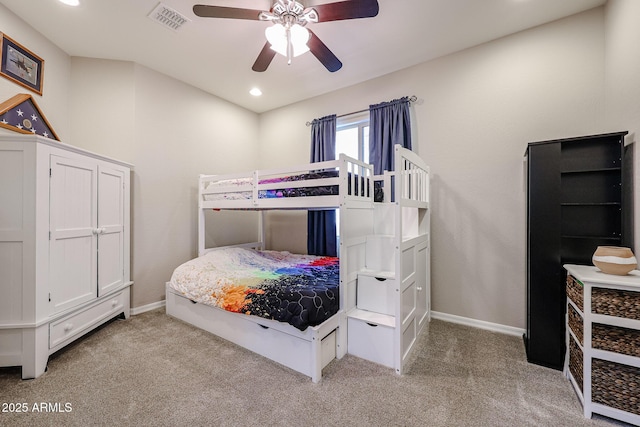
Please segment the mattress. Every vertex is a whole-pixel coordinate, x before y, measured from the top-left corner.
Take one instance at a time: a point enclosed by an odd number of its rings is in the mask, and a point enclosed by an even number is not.
[[[174,270],[168,286],[190,300],[234,312],[285,322],[303,331],[309,326],[319,325],[339,311],[339,258],[293,254],[288,252],[272,251],[259,251],[243,248],[225,248],[211,251],[202,256],[184,263]]]
[[[252,191],[246,189],[253,184],[253,179],[248,177],[234,179],[215,181],[208,184],[206,190],[224,187],[230,188],[231,190],[219,193],[207,194],[203,197],[206,201],[219,200],[246,200],[252,198]],[[311,186],[262,190],[258,190],[258,199],[294,197],[322,196],[335,195],[339,195],[339,185],[322,185],[322,181],[318,181],[318,185]],[[259,184],[266,184],[310,180],[320,180],[324,178],[333,178],[339,176],[339,171],[335,170],[324,171],[273,178],[259,180]],[[363,196],[365,191],[364,178],[355,179],[355,192]],[[351,192],[351,173],[348,173],[348,191]],[[382,201],[382,195],[376,194],[376,201]],[[239,190],[232,190],[235,186]]]

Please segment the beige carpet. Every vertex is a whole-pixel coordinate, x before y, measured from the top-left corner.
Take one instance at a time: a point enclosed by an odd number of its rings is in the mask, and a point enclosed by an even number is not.
[[[391,370],[351,356],[332,362],[325,370],[322,384],[314,384],[306,377],[166,315],[161,309],[110,323],[51,357],[47,373],[35,380],[21,381],[19,368],[0,368],[0,402],[5,410],[10,403],[26,403],[28,413],[0,413],[0,426],[114,426],[493,426],[612,426],[613,421],[601,418],[589,420],[583,418],[581,406],[569,383],[560,372],[526,363],[522,339],[434,320],[420,339],[416,354],[406,375],[398,376]],[[56,412],[33,412],[34,404]]]

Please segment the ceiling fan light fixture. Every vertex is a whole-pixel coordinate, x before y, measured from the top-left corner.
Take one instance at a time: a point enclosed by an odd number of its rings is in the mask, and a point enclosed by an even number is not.
[[[288,28],[278,22],[265,30],[265,35],[272,49],[283,56],[289,56],[289,47],[293,48],[291,54],[294,58],[309,51],[309,47],[307,46],[310,36],[309,31],[297,23]]]
[[[271,0],[272,5],[269,10],[261,10],[197,4],[193,6],[193,11],[197,16],[205,18],[224,18],[248,20],[267,21],[274,24],[265,30],[265,35],[268,41],[264,44],[252,67],[255,72],[265,72],[277,53],[287,57],[288,63],[292,63],[292,58],[308,51],[321,62],[328,71],[335,72],[341,69],[342,63],[336,56],[320,39],[313,31],[306,29],[307,24],[375,17],[379,11],[378,0],[335,0],[305,8],[301,0]]]

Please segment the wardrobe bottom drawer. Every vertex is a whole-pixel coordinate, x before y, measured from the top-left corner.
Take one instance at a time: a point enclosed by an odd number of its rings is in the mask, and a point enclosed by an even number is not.
[[[348,318],[348,353],[361,358],[389,367],[394,367],[393,341],[394,335],[394,329],[388,326],[371,324],[359,319]]]
[[[96,304],[54,322],[49,325],[49,347],[50,349],[69,342],[85,332],[92,327],[105,321],[124,310],[125,297],[124,292],[120,292]]]

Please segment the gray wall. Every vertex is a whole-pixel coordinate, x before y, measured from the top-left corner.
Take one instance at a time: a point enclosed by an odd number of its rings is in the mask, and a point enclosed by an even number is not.
[[[523,156],[527,142],[609,131],[603,116],[604,99],[604,10],[600,8],[432,61],[349,88],[260,115],[261,147],[267,147],[260,155],[267,162],[298,162],[307,160],[308,129],[301,123],[331,113],[341,114],[366,108],[369,104],[415,94],[420,100],[414,107],[413,127],[417,137],[417,150],[430,166],[432,173],[432,304],[435,311],[521,328],[525,327],[525,196],[523,176]],[[287,246],[305,232],[301,228],[297,234],[277,234],[278,246]],[[282,159],[283,148],[289,145],[288,159]],[[287,132],[279,131],[286,126]]]
[[[612,129],[627,130],[631,133],[627,138],[627,142],[637,142],[640,131],[640,55],[638,55],[638,41],[640,41],[640,26],[637,21],[640,16],[640,2],[633,0],[609,0],[605,13],[606,31],[605,44],[606,104],[606,112],[607,122]],[[640,250],[640,207],[637,202],[640,191],[640,161],[637,144],[633,145],[635,164],[634,170],[635,176],[635,249],[636,255]]]
[[[433,309],[439,312],[521,328],[525,326],[525,198],[522,163],[526,142],[621,130],[639,130],[640,60],[633,49],[640,32],[632,17],[640,15],[639,4],[633,0],[610,0],[607,6],[488,43],[323,96],[258,115],[134,63],[69,57],[0,5],[0,29],[46,59],[45,95],[34,97],[63,141],[135,164],[132,193],[133,307],[160,301],[173,268],[196,254],[196,181],[198,173],[221,173],[309,161],[309,131],[304,122],[331,113],[341,114],[366,108],[369,104],[415,94],[420,99],[413,109],[417,151],[427,160],[433,171]],[[305,252],[305,216],[298,213],[270,213],[267,240],[272,248]],[[244,218],[209,238],[223,244],[244,233],[251,239],[255,229]],[[0,100],[25,91],[5,79],[0,79]]]
[[[108,61],[84,58],[72,58],[72,115],[77,123],[73,128],[73,144],[133,163],[132,192],[132,251],[133,307],[164,300],[164,285],[175,267],[197,255],[197,181],[199,173],[227,173],[257,168],[258,118],[256,114],[142,66],[128,62]],[[256,220],[247,223],[246,216],[241,216],[211,236],[212,244],[226,244],[238,239],[254,240],[257,233]]]

